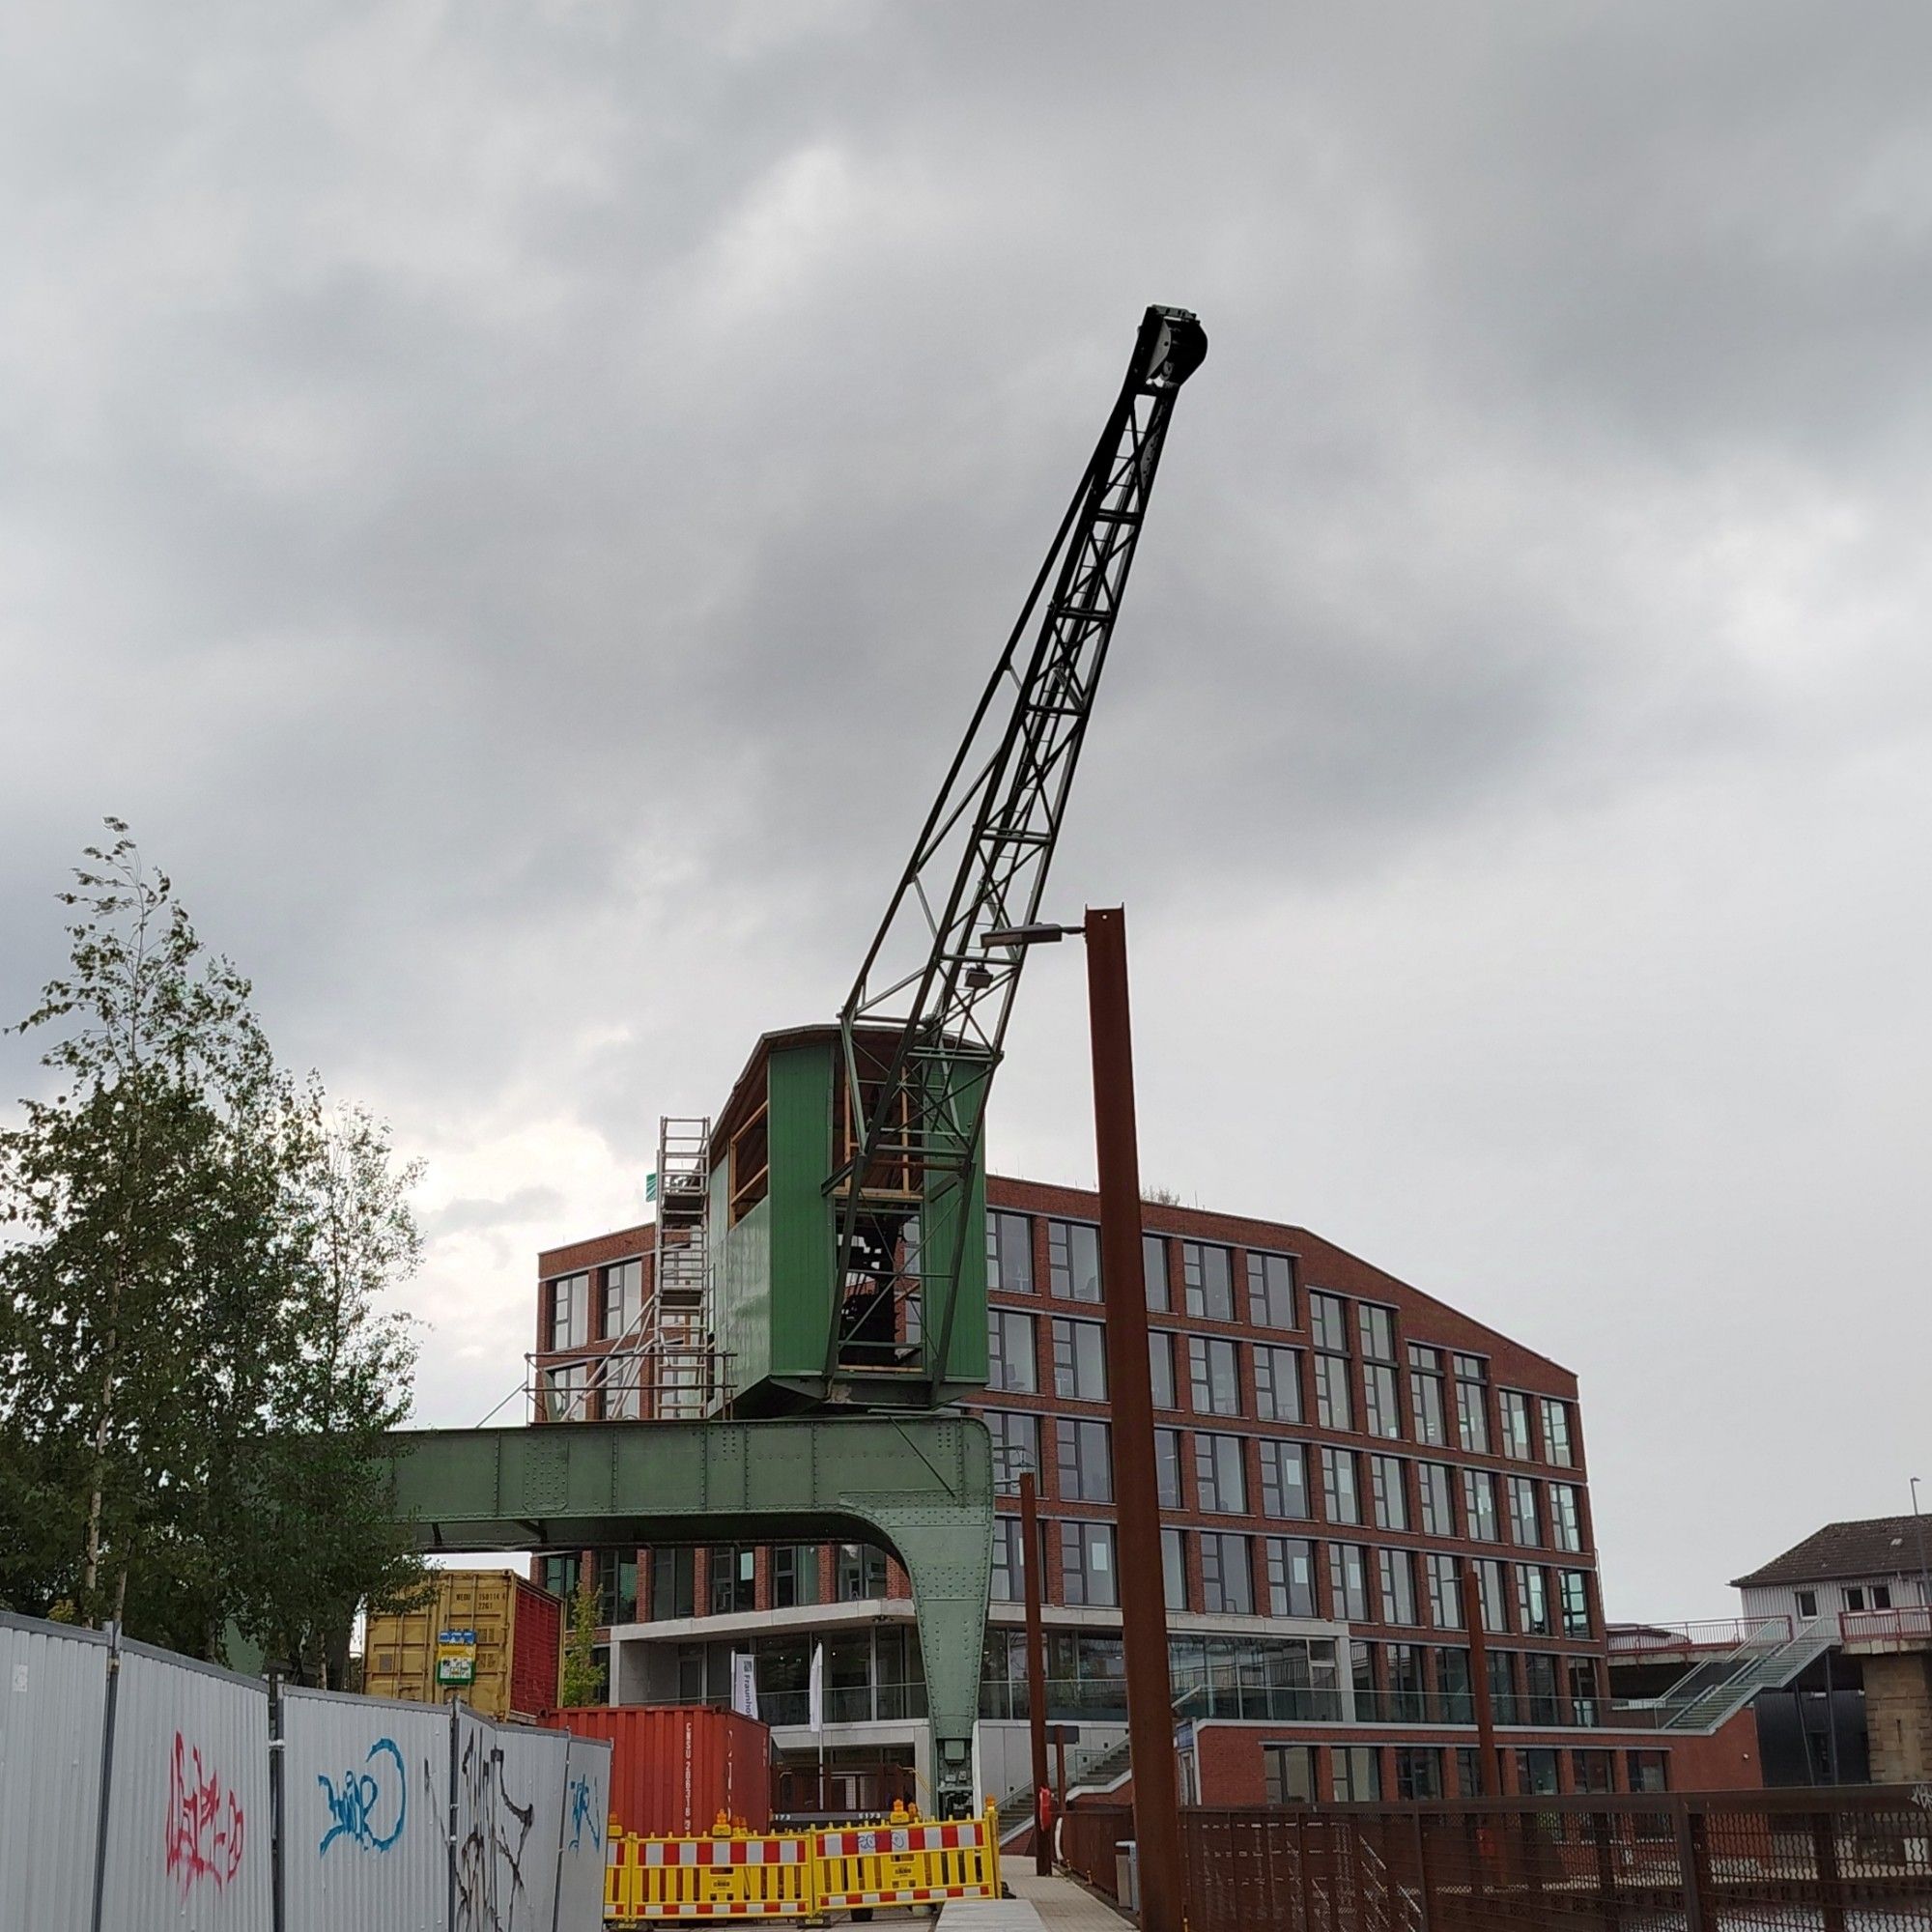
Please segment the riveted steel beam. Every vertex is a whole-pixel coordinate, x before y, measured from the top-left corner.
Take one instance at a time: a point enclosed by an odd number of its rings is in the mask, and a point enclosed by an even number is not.
[[[388,1438],[396,1518],[412,1525],[424,1548],[469,1551],[632,1547],[673,1543],[866,1540],[896,1554],[912,1581],[942,1798],[970,1800],[970,1742],[977,1711],[990,1565],[993,1496],[990,1437],[980,1419],[949,1411],[917,1415],[716,1422],[591,1423],[461,1431],[398,1432]]]

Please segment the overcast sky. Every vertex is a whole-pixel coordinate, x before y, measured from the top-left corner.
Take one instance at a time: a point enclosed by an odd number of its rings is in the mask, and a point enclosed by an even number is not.
[[[1146,1178],[1202,1205],[1303,1223],[1577,1371],[1610,1614],[1725,1614],[1728,1579],[1833,1518],[1901,1512],[1932,1463],[1926,1406],[1932,611],[1932,20],[1921,5],[1162,6],[1028,4],[72,5],[0,26],[0,1006],[22,1014],[63,952],[55,891],[103,811],[127,815],[209,938],[250,973],[280,1054],[384,1112],[427,1162],[422,1420],[472,1423],[522,1376],[538,1247],[638,1220],[660,1113],[714,1111],[760,1030],[832,1015],[1115,388],[1145,302],[1196,308],[1213,347],[1180,403],[1050,895],[1129,907]],[[995,1166],[1044,1179],[1093,1179],[1078,957],[1044,954],[1028,974],[990,1132]],[[5,1094],[36,1076],[9,1040]]]

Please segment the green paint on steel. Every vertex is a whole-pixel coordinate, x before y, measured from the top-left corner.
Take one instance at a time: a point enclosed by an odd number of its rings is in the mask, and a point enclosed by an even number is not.
[[[951,1084],[954,1106],[945,1128],[934,1122],[934,1134],[947,1133],[962,1149],[973,1146],[962,1189],[958,1174],[938,1161],[927,1164],[921,1216],[923,1248],[937,1264],[926,1276],[922,1328],[925,1368],[935,1403],[944,1404],[985,1385],[987,1372],[986,1265],[983,1142],[979,1128],[991,1068],[971,1069],[968,1062],[952,1061],[942,1077]]]
[[[821,1383],[827,1333],[833,1318],[834,1251],[831,1235],[831,1209],[822,1190],[832,1167],[832,1104],[833,1044],[825,1040],[772,1052],[768,1065],[772,1229],[771,1270],[772,1373],[792,1380],[806,1377],[815,1391]]]
[[[838,1198],[826,1190],[835,1165],[835,1098],[843,1076],[838,1030],[824,1027],[764,1037],[722,1113],[711,1188],[715,1333],[727,1357],[734,1411],[743,1417],[802,1412],[831,1403],[867,1410],[919,1413],[936,1409],[985,1384],[984,1176],[979,1130],[991,1067],[960,1058],[934,1061],[926,1070],[937,1096],[926,1110],[932,1134],[949,1157],[927,1164],[924,1198],[885,1197],[880,1213],[906,1222],[923,1255],[940,1257],[922,1306],[917,1359],[887,1364],[841,1362],[827,1376],[838,1305]],[[764,1110],[764,1193],[733,1223],[730,1193],[740,1182],[729,1142]]]
[[[600,1548],[704,1542],[868,1540],[892,1550],[909,1572],[916,1605],[930,1718],[943,1788],[956,1798],[970,1782],[970,1740],[977,1712],[990,1567],[993,1502],[990,1436],[978,1417],[945,1414],[717,1422],[592,1423],[465,1431],[400,1432],[388,1437],[396,1518],[412,1524],[424,1548],[469,1551]]]

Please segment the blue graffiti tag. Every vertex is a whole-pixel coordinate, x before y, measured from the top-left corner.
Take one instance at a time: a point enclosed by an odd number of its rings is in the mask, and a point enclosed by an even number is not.
[[[600,1825],[593,1805],[590,1780],[585,1776],[580,1776],[573,1781],[570,1794],[572,1828],[570,1848],[573,1852],[581,1850],[582,1833],[587,1827],[590,1832],[593,1850],[602,1848]]]
[[[318,1846],[318,1856],[324,1855],[338,1836],[376,1852],[387,1852],[401,1835],[407,1812],[407,1776],[401,1751],[393,1740],[384,1736],[370,1747],[364,1764],[378,1769],[359,1772],[345,1770],[339,1790],[327,1774],[318,1774],[332,1825]],[[395,1817],[385,1835],[378,1831],[375,1821],[384,1780],[378,1762],[384,1755],[393,1761],[395,1773]]]

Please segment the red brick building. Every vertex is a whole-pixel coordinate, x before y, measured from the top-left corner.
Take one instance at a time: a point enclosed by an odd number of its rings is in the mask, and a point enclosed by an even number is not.
[[[1463,1566],[1478,1566],[1504,1789],[1621,1789],[1664,1783],[1666,1753],[1653,1733],[1607,1730],[1606,1662],[1577,1383],[1571,1372],[1301,1228],[1150,1202],[1142,1264],[1151,1321],[1170,1629],[1184,1790],[1209,1804],[1463,1794],[1476,1788],[1473,1691],[1460,1596]],[[1078,1729],[1069,1769],[1096,1786],[1116,1776],[1124,1715],[1096,1217],[1093,1193],[995,1177],[988,1179],[989,1386],[968,1405],[992,1430],[998,1463],[1039,1470],[1051,1718]],[[761,1702],[782,1750],[815,1762],[818,1739],[801,1730],[810,1647],[827,1646],[828,1762],[840,1776],[924,1775],[919,1656],[905,1577],[883,1552],[844,1548],[600,1552],[616,1700],[728,1700],[732,1651],[756,1654]],[[538,1366],[549,1419],[635,1412],[634,1396],[601,1397],[596,1359],[647,1292],[652,1231],[644,1226],[541,1255]],[[1027,1780],[1017,1505],[1001,1500],[978,1742],[980,1784],[996,1800]],[[563,1582],[571,1559],[545,1559],[552,1583]]]

